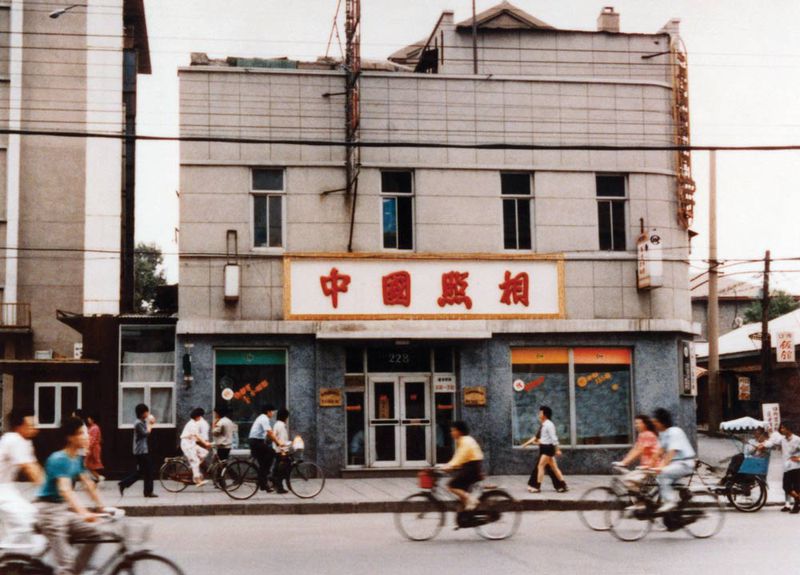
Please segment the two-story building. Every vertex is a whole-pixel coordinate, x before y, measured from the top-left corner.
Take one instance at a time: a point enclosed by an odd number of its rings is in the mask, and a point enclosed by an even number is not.
[[[655,34],[621,33],[615,11],[604,9],[597,31],[559,30],[505,2],[477,16],[477,75],[473,70],[472,19],[456,24],[453,12],[444,12],[428,38],[392,55],[391,63],[364,65],[360,78],[360,168],[356,193],[345,194],[345,72],[328,62],[194,57],[192,66],[180,69],[181,136],[198,138],[181,144],[180,277],[177,378],[178,419],[184,421],[192,408],[226,405],[239,425],[239,447],[244,447],[255,411],[266,402],[289,407],[291,429],[302,435],[312,456],[329,471],[417,467],[447,460],[452,451],[447,422],[464,418],[484,447],[492,473],[528,471],[532,454],[518,447],[536,432],[538,406],[550,405],[565,454],[562,465],[568,472],[601,470],[632,443],[634,414],[669,407],[686,428],[694,425],[689,342],[693,336],[688,280],[686,158],[663,148],[673,146],[689,114],[677,69],[685,59],[675,20]],[[641,235],[651,239],[642,273],[658,260],[649,290],[637,270],[637,244]]]

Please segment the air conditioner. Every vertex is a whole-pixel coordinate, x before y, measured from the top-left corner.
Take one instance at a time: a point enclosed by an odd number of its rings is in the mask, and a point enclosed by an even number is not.
[[[34,359],[39,360],[52,360],[55,352],[51,349],[49,350],[36,350],[34,353]]]

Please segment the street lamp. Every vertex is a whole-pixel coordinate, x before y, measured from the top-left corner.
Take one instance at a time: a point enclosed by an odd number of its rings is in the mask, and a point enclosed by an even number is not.
[[[83,8],[89,7],[86,4],[74,4],[64,8],[56,10],[48,14],[50,19],[56,19],[68,12],[76,8],[84,7]]]

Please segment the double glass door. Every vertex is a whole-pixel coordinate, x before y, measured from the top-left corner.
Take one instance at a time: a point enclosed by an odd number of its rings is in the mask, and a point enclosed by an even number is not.
[[[430,465],[432,461],[431,451],[431,437],[432,427],[430,397],[430,378],[426,376],[391,376],[374,376],[369,378],[368,401],[369,408],[368,417],[370,444],[368,464],[375,467],[422,466]]]

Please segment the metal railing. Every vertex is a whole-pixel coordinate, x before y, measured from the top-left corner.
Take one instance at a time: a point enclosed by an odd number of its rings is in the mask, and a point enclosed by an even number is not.
[[[4,303],[0,305],[0,329],[7,328],[31,328],[31,309],[30,304],[24,303]]]

